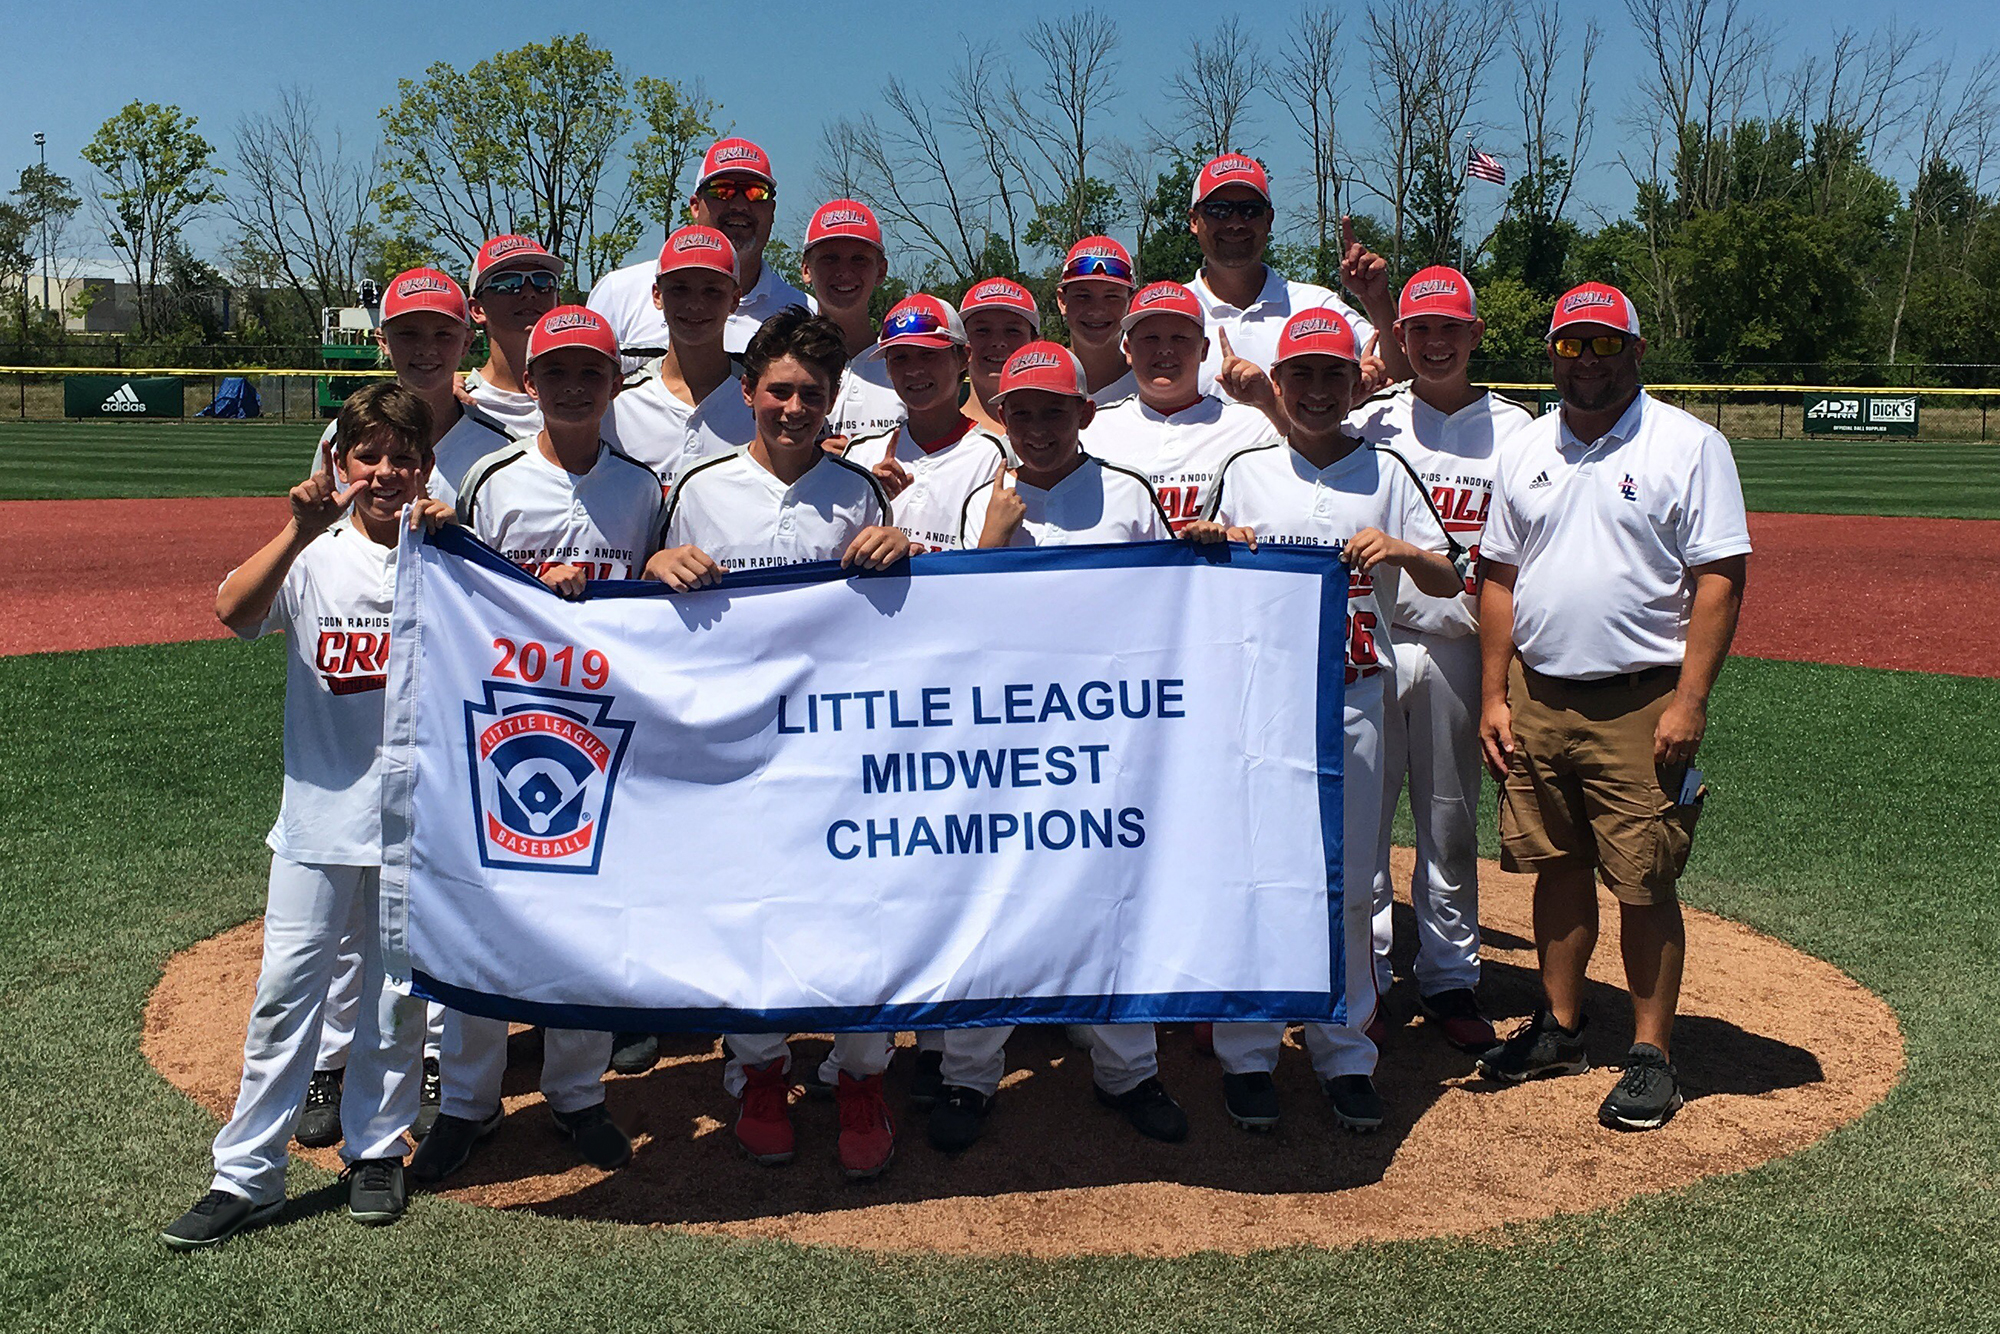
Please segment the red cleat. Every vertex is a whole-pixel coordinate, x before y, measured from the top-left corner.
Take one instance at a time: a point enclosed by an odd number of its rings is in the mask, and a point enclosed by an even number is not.
[[[781,1165],[792,1161],[796,1148],[789,1110],[790,1082],[781,1057],[761,1067],[744,1066],[745,1083],[733,1132],[740,1148],[755,1161],[767,1165]]]
[[[1193,1025],[1193,1048],[1199,1055],[1214,1056],[1213,1035],[1214,1024],[1209,1022],[1201,1022]]]
[[[1365,1028],[1364,1033],[1371,1043],[1379,1049],[1386,1044],[1389,1034],[1389,1029],[1383,1010],[1379,1003]]]
[[[884,1170],[894,1155],[893,1125],[883,1093],[883,1075],[877,1074],[858,1079],[843,1070],[838,1077],[837,1096],[840,1124],[838,1155],[842,1167],[849,1180],[872,1178]]]

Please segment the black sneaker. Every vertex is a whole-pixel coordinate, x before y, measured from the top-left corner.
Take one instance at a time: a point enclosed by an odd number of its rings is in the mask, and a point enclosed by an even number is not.
[[[979,1138],[997,1099],[964,1086],[945,1086],[927,1118],[927,1137],[932,1147],[949,1154],[961,1153]]]
[[[1575,1031],[1564,1029],[1547,1008],[1541,1008],[1504,1041],[1487,1051],[1478,1061],[1479,1072],[1507,1084],[1547,1075],[1579,1074],[1590,1070],[1590,1061],[1582,1038],[1588,1016],[1581,1017]]]
[[[420,1144],[430,1132],[439,1116],[441,1097],[441,1075],[439,1057],[426,1055],[423,1060],[423,1072],[420,1108],[411,1129],[411,1138]]]
[[[907,1098],[912,1106],[923,1108],[935,1106],[944,1094],[945,1086],[942,1074],[943,1051],[919,1050],[916,1055],[915,1067],[909,1084]]]
[[[629,1137],[610,1120],[604,1104],[600,1103],[570,1114],[551,1110],[557,1127],[570,1138],[579,1155],[590,1165],[606,1171],[614,1170],[630,1161],[632,1149]]]
[[[214,1247],[238,1232],[273,1221],[285,1206],[282,1198],[264,1205],[255,1204],[243,1196],[220,1190],[209,1190],[189,1209],[160,1233],[161,1240],[172,1250],[189,1251]]]
[[[1369,1075],[1355,1074],[1335,1077],[1321,1081],[1321,1087],[1338,1122],[1345,1130],[1360,1134],[1369,1133],[1379,1128],[1384,1120],[1384,1105]]]
[[[340,1105],[345,1069],[315,1071],[312,1076],[295,1130],[294,1139],[305,1148],[323,1148],[333,1146],[341,1141]]]
[[[351,1218],[361,1224],[375,1226],[391,1224],[403,1217],[406,1199],[404,1162],[399,1158],[361,1159],[349,1165],[342,1177],[348,1182],[348,1210]]]
[[[1599,1122],[1609,1128],[1620,1130],[1645,1130],[1661,1127],[1684,1103],[1678,1087],[1676,1070],[1660,1050],[1650,1044],[1636,1043],[1629,1049],[1621,1078],[1599,1107]]]
[[[1274,1129],[1279,1119],[1279,1101],[1273,1078],[1269,1072],[1254,1071],[1240,1074],[1223,1073],[1222,1084],[1226,1111],[1232,1122],[1246,1131],[1267,1132]]]
[[[1180,1142],[1187,1137],[1188,1123],[1184,1111],[1168,1092],[1157,1077],[1151,1077],[1124,1094],[1114,1095],[1093,1084],[1094,1091],[1100,1104],[1122,1112],[1142,1135],[1165,1142]]]
[[[476,1144],[497,1130],[502,1118],[502,1109],[496,1108],[486,1119],[477,1121],[441,1113],[409,1162],[408,1177],[419,1186],[435,1185],[460,1169],[469,1158]]]
[[[652,1070],[660,1058],[660,1047],[658,1035],[647,1033],[619,1033],[614,1035],[614,1043],[610,1060],[610,1068],[621,1075],[640,1075]]]

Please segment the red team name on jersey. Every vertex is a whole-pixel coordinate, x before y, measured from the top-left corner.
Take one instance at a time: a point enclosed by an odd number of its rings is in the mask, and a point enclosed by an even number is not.
[[[1350,685],[1363,678],[1377,674],[1380,670],[1380,658],[1375,636],[1380,622],[1372,602],[1374,587],[1372,574],[1355,572],[1350,574],[1347,661],[1345,683]]]
[[[1200,517],[1203,484],[1198,483],[1183,485],[1161,485],[1156,487],[1158,499],[1173,531],[1177,534]]]
[[[574,567],[584,572],[588,580],[608,580],[612,578],[613,565],[608,562],[596,562],[578,559],[562,559],[536,562],[521,562],[519,567],[538,578],[549,571],[564,566]]]
[[[358,630],[321,630],[315,660],[328,691],[338,696],[385,689],[390,642],[390,633]]]

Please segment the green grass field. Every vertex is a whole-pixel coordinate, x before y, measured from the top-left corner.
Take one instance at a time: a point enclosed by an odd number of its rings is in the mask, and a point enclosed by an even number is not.
[[[420,1197],[400,1227],[373,1232],[348,1223],[327,1174],[297,1166],[290,1219],[203,1257],[169,1257],[153,1234],[204,1187],[213,1121],[154,1073],[137,1051],[141,1007],[168,954],[258,912],[267,857],[259,841],[278,800],[279,646],[213,643],[0,660],[12,723],[0,739],[0,1004],[0,1176],[0,1328],[211,1330],[224,1322],[268,1331],[343,1328],[689,1330],[947,1328],[958,1330],[1425,1329],[1929,1330],[1979,1328],[2000,1278],[2000,1132],[1984,1083],[2000,1052],[1991,1016],[2000,1006],[2000,886],[1991,853],[2000,794],[2000,738],[1964,722],[2000,712],[2000,682],[1741,660],[1724,677],[1705,760],[1715,786],[1687,897],[1832,960],[1893,1004],[1906,1028],[1910,1068],[1897,1092],[1854,1126],[1793,1157],[1675,1194],[1473,1240],[1178,1260],[975,1261],[887,1257],[547,1219]]]
[[[0,499],[276,495],[298,481],[310,459],[317,430],[311,423],[0,423]],[[1748,502],[1754,510],[2000,518],[2000,444],[1912,444],[1744,440],[1734,444]]]

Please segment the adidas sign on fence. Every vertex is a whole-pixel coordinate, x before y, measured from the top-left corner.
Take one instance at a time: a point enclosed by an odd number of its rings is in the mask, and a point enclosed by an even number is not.
[[[133,386],[128,382],[119,386],[101,405],[101,411],[112,413],[145,413],[147,409],[145,403],[141,400]]]
[[[185,412],[185,380],[178,376],[127,373],[71,375],[63,378],[64,416],[74,418],[180,418]]]

